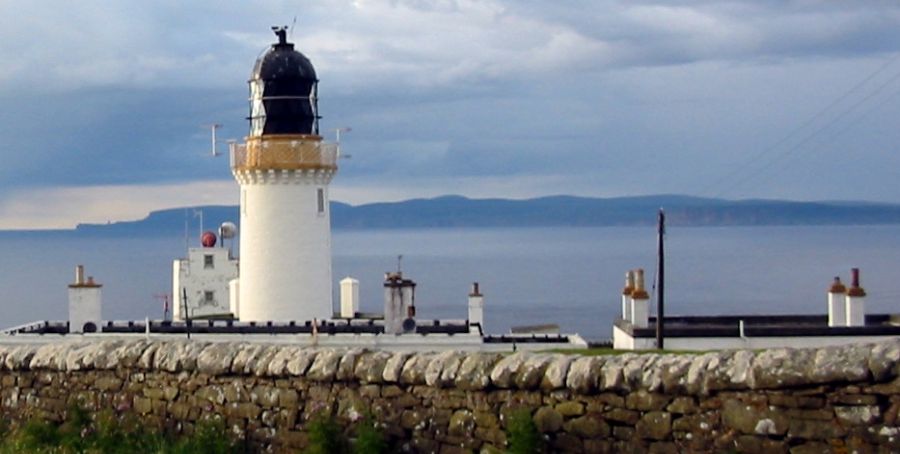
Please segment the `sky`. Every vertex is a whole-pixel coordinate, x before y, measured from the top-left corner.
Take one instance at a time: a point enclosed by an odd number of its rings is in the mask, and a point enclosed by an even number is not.
[[[606,197],[668,193],[733,199],[860,200],[900,203],[900,3],[894,1],[731,0],[663,1],[412,0],[302,1],[47,1],[1,0],[0,5],[0,158],[0,229],[70,228],[79,223],[142,218],[151,210],[192,205],[237,203],[238,188],[231,176],[227,156],[211,157],[208,124],[220,123],[219,138],[242,140],[248,130],[247,80],[255,60],[275,39],[271,25],[291,25],[290,40],[312,61],[318,72],[322,134],[333,141],[335,128],[352,128],[341,136],[345,155],[331,188],[332,198],[353,204],[454,194],[476,197],[524,198],[560,194]]]

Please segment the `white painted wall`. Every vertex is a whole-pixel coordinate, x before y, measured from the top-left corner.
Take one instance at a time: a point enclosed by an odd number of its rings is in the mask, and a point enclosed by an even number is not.
[[[231,313],[235,315],[236,318],[240,312],[240,301],[239,297],[240,279],[236,278],[229,281],[229,306]]]
[[[483,331],[485,331],[483,314],[484,310],[484,299],[482,295],[469,295],[468,300],[468,319],[470,324],[474,324],[477,323],[481,325]]]
[[[102,295],[100,286],[94,286],[74,285],[69,287],[68,291],[69,301],[69,333],[82,333],[85,323],[92,322],[99,329],[102,319]]]
[[[846,326],[865,326],[865,296],[848,296],[845,298]]]
[[[726,338],[722,337],[704,338],[664,338],[664,345],[666,350],[687,350],[698,351],[732,349],[761,349],[787,347],[797,348],[821,347],[876,342],[894,338],[894,336],[799,336],[795,337],[748,337],[742,338],[734,337]],[[656,348],[655,338],[633,338],[624,331],[614,325],[613,330],[613,345],[615,349],[632,350],[650,350]]]
[[[315,319],[327,319],[333,317],[330,220],[328,185],[333,174],[332,170],[303,171],[239,171],[234,173],[241,186],[240,295],[240,308],[239,319],[243,321],[305,321]],[[318,189],[323,189],[325,201],[323,214],[318,211]]]
[[[414,286],[409,283],[393,286],[385,286],[384,320],[385,334],[398,334],[403,333],[402,323],[408,318],[408,313],[409,307],[413,305],[414,297]]]
[[[207,248],[200,247],[188,249],[188,258],[175,260],[173,264],[173,320],[184,320],[185,316],[184,312],[183,289],[187,291],[187,297],[188,315],[192,318],[231,314],[230,281],[238,277],[238,261],[229,257],[228,249],[219,247]],[[212,256],[212,267],[207,267],[205,256]],[[213,292],[213,300],[207,300],[205,292]]]
[[[634,326],[641,328],[647,328],[649,321],[649,298],[631,298],[631,302],[630,306],[631,310],[631,316],[630,320]]]
[[[353,318],[358,311],[359,313],[359,281],[351,277],[347,277],[340,281],[340,315],[344,318]]]
[[[828,316],[828,326],[832,327],[837,326],[846,326],[846,312],[845,293],[833,292],[828,292],[827,296]]]

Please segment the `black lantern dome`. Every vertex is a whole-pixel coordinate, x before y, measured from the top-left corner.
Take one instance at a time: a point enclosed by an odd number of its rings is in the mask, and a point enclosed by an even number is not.
[[[271,134],[309,134],[318,135],[317,84],[318,80],[314,68],[308,58],[294,49],[294,44],[286,42],[286,27],[272,27],[279,41],[272,45],[261,58],[257,60],[249,81],[250,93],[250,137]]]

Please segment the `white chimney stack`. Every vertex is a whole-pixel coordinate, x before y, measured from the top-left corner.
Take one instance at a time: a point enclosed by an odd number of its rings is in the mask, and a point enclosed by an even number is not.
[[[866,291],[860,286],[859,271],[858,267],[851,270],[852,274],[851,286],[847,291],[845,311],[846,311],[846,326],[865,326],[865,301]]]
[[[846,288],[841,282],[839,277],[835,277],[833,283],[830,288],[827,295],[828,317],[828,327],[847,326],[846,307]]]
[[[354,318],[359,311],[359,281],[349,276],[340,281],[340,316],[343,318]]]
[[[473,283],[471,291],[468,296],[468,319],[470,325],[477,324],[481,326],[483,333],[484,329],[484,324],[483,313],[484,301],[483,296],[480,292],[479,285],[476,281],[475,283]]]
[[[630,270],[625,273],[625,285],[622,291],[622,319],[631,321],[631,296],[634,289],[634,272]]]
[[[384,285],[385,294],[384,307],[384,330],[385,334],[400,334],[406,331],[411,331],[404,329],[404,323],[408,320],[414,320],[415,312],[414,302],[415,282],[409,279],[404,279],[400,271],[386,273]]]
[[[77,265],[75,273],[75,282],[69,285],[69,333],[97,332],[100,330],[102,301],[101,291],[102,285],[95,283],[92,276],[84,280],[84,269],[83,265]]]
[[[644,286],[644,269],[637,269],[635,272],[635,287],[631,295],[631,322],[634,327],[639,328],[646,328],[649,324],[649,295]]]

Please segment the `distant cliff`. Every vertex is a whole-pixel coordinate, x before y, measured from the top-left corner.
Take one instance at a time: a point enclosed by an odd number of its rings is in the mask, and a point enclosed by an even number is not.
[[[678,226],[825,225],[900,224],[900,205],[859,202],[800,202],[769,200],[745,200],[737,201],[679,196],[650,196],[611,198],[591,198],[568,196],[554,196],[523,200],[495,199],[473,199],[457,196],[368,204],[353,206],[339,202],[331,202],[332,226],[337,229],[381,229],[459,227],[612,226],[649,225],[655,224],[657,209],[665,208],[669,225]],[[87,234],[179,234],[184,231],[186,220],[190,222],[191,229],[195,229],[198,221],[188,207],[152,212],[143,220],[100,224],[79,224],[75,230]],[[239,211],[237,206],[207,206],[198,208],[203,210],[205,225],[212,228],[225,221],[239,222]]]

